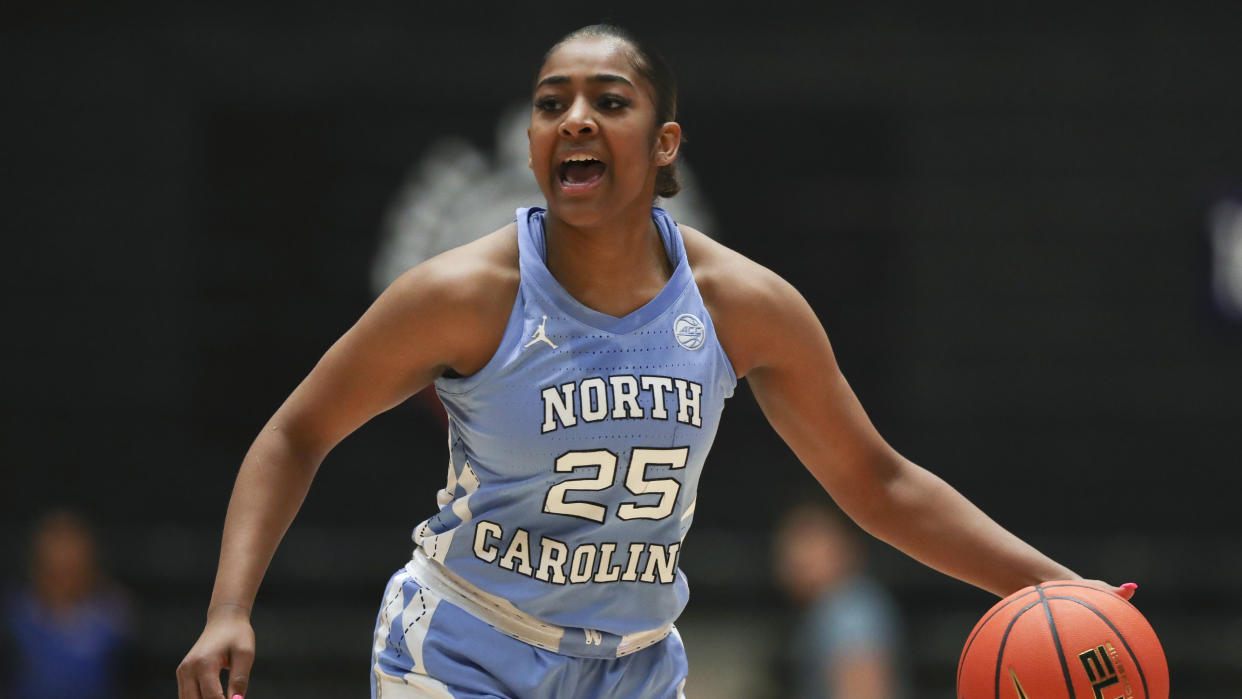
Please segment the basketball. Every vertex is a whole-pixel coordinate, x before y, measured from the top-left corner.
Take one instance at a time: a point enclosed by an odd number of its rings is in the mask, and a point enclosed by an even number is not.
[[[1054,581],[1022,589],[999,602],[982,617],[968,637],[960,659],[957,680],[957,696],[961,699],[1165,699],[1169,696],[1168,669],[1163,649],[1151,625],[1133,605],[1101,587],[1080,581]]]

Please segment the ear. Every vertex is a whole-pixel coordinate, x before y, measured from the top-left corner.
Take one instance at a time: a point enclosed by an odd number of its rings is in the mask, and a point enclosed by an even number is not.
[[[656,165],[661,167],[671,164],[676,160],[680,146],[682,133],[680,125],[676,122],[666,122],[659,127],[653,156]]]

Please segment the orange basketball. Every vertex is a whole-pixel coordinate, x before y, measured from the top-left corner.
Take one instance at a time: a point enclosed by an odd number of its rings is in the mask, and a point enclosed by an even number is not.
[[[1022,589],[996,604],[974,627],[963,649],[957,675],[958,699],[1167,699],[1169,695],[1168,668],[1162,647],[1150,624],[1133,605],[1101,587],[1080,581],[1054,581]]]

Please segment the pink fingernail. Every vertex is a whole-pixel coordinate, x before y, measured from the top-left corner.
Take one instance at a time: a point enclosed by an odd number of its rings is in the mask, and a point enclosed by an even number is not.
[[[241,694],[237,694],[233,696],[232,699],[244,699],[242,695]]]
[[[1136,583],[1130,582],[1129,583],[1125,583],[1120,586],[1121,588],[1126,590],[1133,591],[1137,590],[1138,586]],[[237,699],[236,697],[233,699]]]

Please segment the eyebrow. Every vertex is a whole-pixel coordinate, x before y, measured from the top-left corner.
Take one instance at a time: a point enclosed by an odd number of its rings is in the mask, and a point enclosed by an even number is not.
[[[621,75],[602,73],[587,77],[587,81],[593,83],[621,83],[633,87],[633,83]],[[571,78],[563,75],[552,75],[544,78],[537,83],[536,89],[545,85],[554,85],[567,84],[571,82]]]

